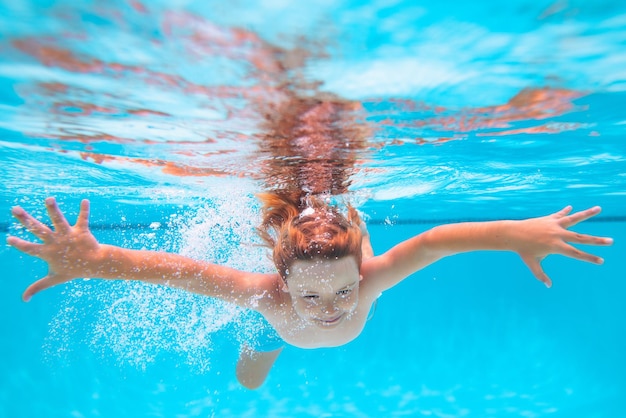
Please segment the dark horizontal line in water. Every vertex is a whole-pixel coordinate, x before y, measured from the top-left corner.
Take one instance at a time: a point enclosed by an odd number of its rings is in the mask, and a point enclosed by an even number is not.
[[[479,217],[475,218],[447,218],[425,219],[399,219],[395,220],[379,219],[371,219],[367,221],[367,225],[406,225],[429,224],[442,224],[466,222],[482,222],[504,220],[506,219],[504,218],[491,217],[493,218],[486,217],[482,218]],[[604,223],[613,223],[626,222],[626,216],[607,216],[603,217],[591,218],[583,222]],[[518,218],[510,217],[505,220],[523,220],[529,218]]]
[[[391,226],[402,225],[417,225],[432,224],[436,225],[449,223],[470,222],[480,222],[501,220],[503,218],[488,218],[449,218],[427,219],[371,219],[367,221],[367,225],[387,225]],[[147,223],[129,223],[107,224],[90,224],[91,230],[140,230],[153,229],[155,230],[162,229],[162,227],[154,228],[152,226],[155,222]],[[613,223],[626,222],[626,216],[606,216],[604,217],[592,218],[584,222],[603,223]],[[4,233],[8,233],[12,224],[6,223],[0,223],[0,232]],[[510,220],[520,220],[525,218],[506,218]],[[160,225],[166,225],[165,221]]]

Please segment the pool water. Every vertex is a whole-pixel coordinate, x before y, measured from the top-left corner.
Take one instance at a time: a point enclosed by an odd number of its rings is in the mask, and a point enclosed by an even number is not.
[[[361,337],[340,348],[309,350],[286,347],[263,387],[253,392],[238,385],[233,371],[239,346],[256,323],[250,313],[205,297],[145,284],[83,280],[48,290],[24,304],[19,297],[29,282],[46,274],[45,264],[6,246],[0,248],[1,283],[0,417],[376,417],[399,416],[476,417],[620,417],[626,409],[626,285],[624,281],[626,229],[626,5],[616,1],[430,3],[409,1],[232,2],[164,1],[0,1],[0,226],[4,233],[27,237],[10,216],[10,208],[17,204],[45,219],[42,200],[53,194],[73,221],[81,198],[91,199],[93,232],[103,243],[170,251],[247,270],[270,271],[272,267],[253,230],[259,221],[259,205],[253,194],[262,189],[263,165],[269,160],[259,118],[285,91],[316,97],[339,97],[354,106],[358,122],[367,128],[366,146],[357,149],[347,198],[366,216],[376,253],[440,223],[547,215],[571,203],[577,210],[600,204],[603,214],[572,229],[615,239],[614,246],[590,249],[606,260],[602,267],[552,255],[542,265],[555,284],[549,290],[536,280],[515,254],[482,252],[449,257],[417,273],[382,296]]]

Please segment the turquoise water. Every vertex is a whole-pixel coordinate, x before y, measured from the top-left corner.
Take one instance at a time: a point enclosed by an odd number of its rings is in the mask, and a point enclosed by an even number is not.
[[[3,342],[0,346],[0,417],[220,417],[225,416],[332,417],[430,416],[441,417],[618,417],[626,407],[624,243],[626,239],[626,110],[626,7],[617,1],[472,3],[368,2],[145,2],[0,2],[0,225],[5,233],[23,235],[9,215],[16,203],[43,217],[42,199],[54,194],[73,220],[80,198],[91,199],[93,231],[101,241],[129,247],[168,250],[245,269],[267,272],[271,267],[252,230],[258,221],[258,204],[252,195],[261,189],[262,141],[258,111],[280,91],[297,85],[301,95],[328,92],[361,105],[360,121],[372,129],[352,171],[349,199],[367,216],[376,253],[441,222],[539,216],[572,204],[576,210],[601,204],[604,213],[575,230],[615,238],[614,247],[592,249],[607,261],[600,267],[552,255],[543,263],[555,286],[547,291],[512,253],[474,253],[444,259],[384,294],[371,321],[357,340],[340,348],[315,350],[285,349],[264,386],[255,392],[240,388],[233,374],[237,348],[248,329],[249,314],[213,300],[166,289],[126,283],[80,281],[44,292],[25,305],[19,298],[27,284],[46,273],[44,264],[4,246],[0,250]]]

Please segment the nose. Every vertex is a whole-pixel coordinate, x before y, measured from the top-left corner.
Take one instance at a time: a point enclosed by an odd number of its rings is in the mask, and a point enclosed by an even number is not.
[[[337,310],[337,308],[334,303],[330,302],[326,302],[328,303],[324,303],[321,307],[321,312],[325,314],[331,314],[336,312]]]

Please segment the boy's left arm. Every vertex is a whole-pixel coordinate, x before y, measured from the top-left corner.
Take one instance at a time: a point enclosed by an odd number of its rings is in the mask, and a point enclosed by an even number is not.
[[[602,265],[603,259],[576,248],[570,244],[611,245],[613,240],[609,238],[599,237],[577,233],[567,229],[600,213],[600,206],[571,214],[572,207],[568,206],[560,211],[548,216],[515,221],[510,220],[483,222],[472,222],[442,225],[429,230],[397,245],[382,255],[362,264],[364,277],[370,277],[369,284],[382,291],[392,287],[413,273],[444,257],[469,251],[492,250],[512,251],[518,253],[535,277],[549,287],[553,284],[541,266],[541,261],[550,254],[558,254],[577,259]]]

